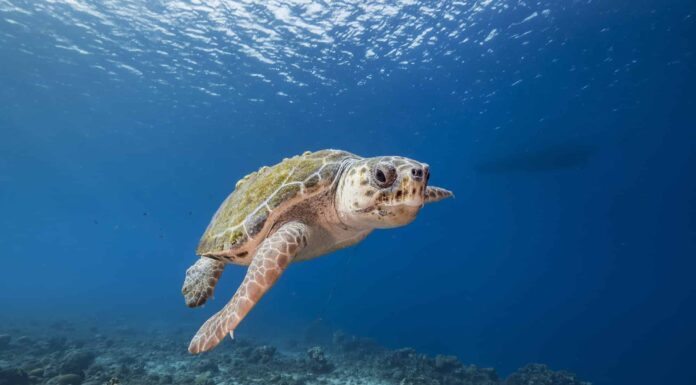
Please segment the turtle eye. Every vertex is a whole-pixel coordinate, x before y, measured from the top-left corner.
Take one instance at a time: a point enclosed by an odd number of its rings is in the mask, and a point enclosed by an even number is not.
[[[396,169],[392,165],[385,163],[381,163],[376,165],[373,171],[373,175],[375,183],[381,188],[385,188],[389,187],[393,184],[396,179]]]

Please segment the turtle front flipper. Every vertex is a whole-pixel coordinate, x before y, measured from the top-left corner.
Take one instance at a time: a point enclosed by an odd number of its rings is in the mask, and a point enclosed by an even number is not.
[[[196,307],[204,304],[209,297],[213,294],[215,286],[219,279],[225,266],[223,262],[206,257],[202,257],[186,271],[186,277],[182,289],[182,293],[185,297],[186,305],[190,307]]]
[[[300,250],[306,246],[309,235],[309,230],[307,226],[298,222],[291,222],[283,225],[277,231],[262,242],[254,256],[242,283],[228,304],[220,311],[206,321],[193,338],[189,346],[189,352],[195,354],[210,350],[219,344],[226,334],[232,335],[235,329],[253,307],[276,281]]]
[[[440,201],[440,200],[454,196],[454,194],[450,191],[439,187],[431,186],[426,187],[424,203],[430,203]]]

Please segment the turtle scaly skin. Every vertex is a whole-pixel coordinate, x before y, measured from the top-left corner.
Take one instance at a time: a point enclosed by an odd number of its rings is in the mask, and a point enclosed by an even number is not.
[[[226,263],[249,265],[246,276],[235,294],[225,307],[206,322],[194,337],[189,347],[189,352],[198,353],[214,348],[227,333],[231,334],[247,314],[279,277],[291,262],[314,258],[360,242],[374,229],[402,226],[411,222],[425,203],[434,202],[452,196],[451,192],[441,188],[428,186],[430,166],[407,158],[392,156],[365,158],[340,150],[324,150],[316,152],[306,152],[245,176],[218,209],[202,237],[196,252],[201,258],[188,270],[182,291],[189,307],[201,306],[211,295]]]

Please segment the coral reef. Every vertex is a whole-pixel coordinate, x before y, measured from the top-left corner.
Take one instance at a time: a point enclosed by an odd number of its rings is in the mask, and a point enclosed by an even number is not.
[[[545,365],[529,364],[502,380],[494,369],[463,364],[457,357],[444,355],[428,356],[410,348],[393,350],[382,347],[370,340],[347,335],[341,332],[330,333],[326,327],[315,324],[305,336],[305,341],[275,346],[242,339],[229,340],[212,352],[198,356],[191,356],[186,350],[188,335],[177,330],[147,330],[121,325],[112,328],[76,325],[65,321],[31,327],[0,328],[0,385],[114,385],[127,384],[150,385],[235,385],[258,384],[283,385],[331,385],[335,384],[356,385],[588,385],[569,372],[551,370]]]
[[[504,385],[589,385],[588,382],[579,381],[574,374],[564,371],[551,371],[546,365],[540,364],[529,364],[508,377]]]
[[[8,369],[0,368],[0,385],[20,385],[29,384],[30,382],[28,374],[24,370],[15,368],[13,369]]]
[[[334,365],[329,362],[322,348],[318,346],[316,346],[307,350],[307,358],[306,365],[312,373],[326,373],[330,372],[334,369]]]

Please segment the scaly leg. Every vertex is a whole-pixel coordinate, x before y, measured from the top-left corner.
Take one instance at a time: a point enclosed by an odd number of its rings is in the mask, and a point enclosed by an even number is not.
[[[193,338],[188,351],[195,354],[215,348],[228,332],[232,336],[234,330],[258,301],[274,283],[301,249],[306,246],[309,235],[309,230],[307,226],[298,222],[291,222],[284,225],[262,242],[253,258],[243,281],[230,301],[222,310],[206,321]]]
[[[225,267],[225,263],[206,257],[202,257],[186,271],[186,277],[182,289],[182,294],[184,295],[187,306],[192,307],[196,307],[204,304],[208,298],[212,296],[215,287]]]

